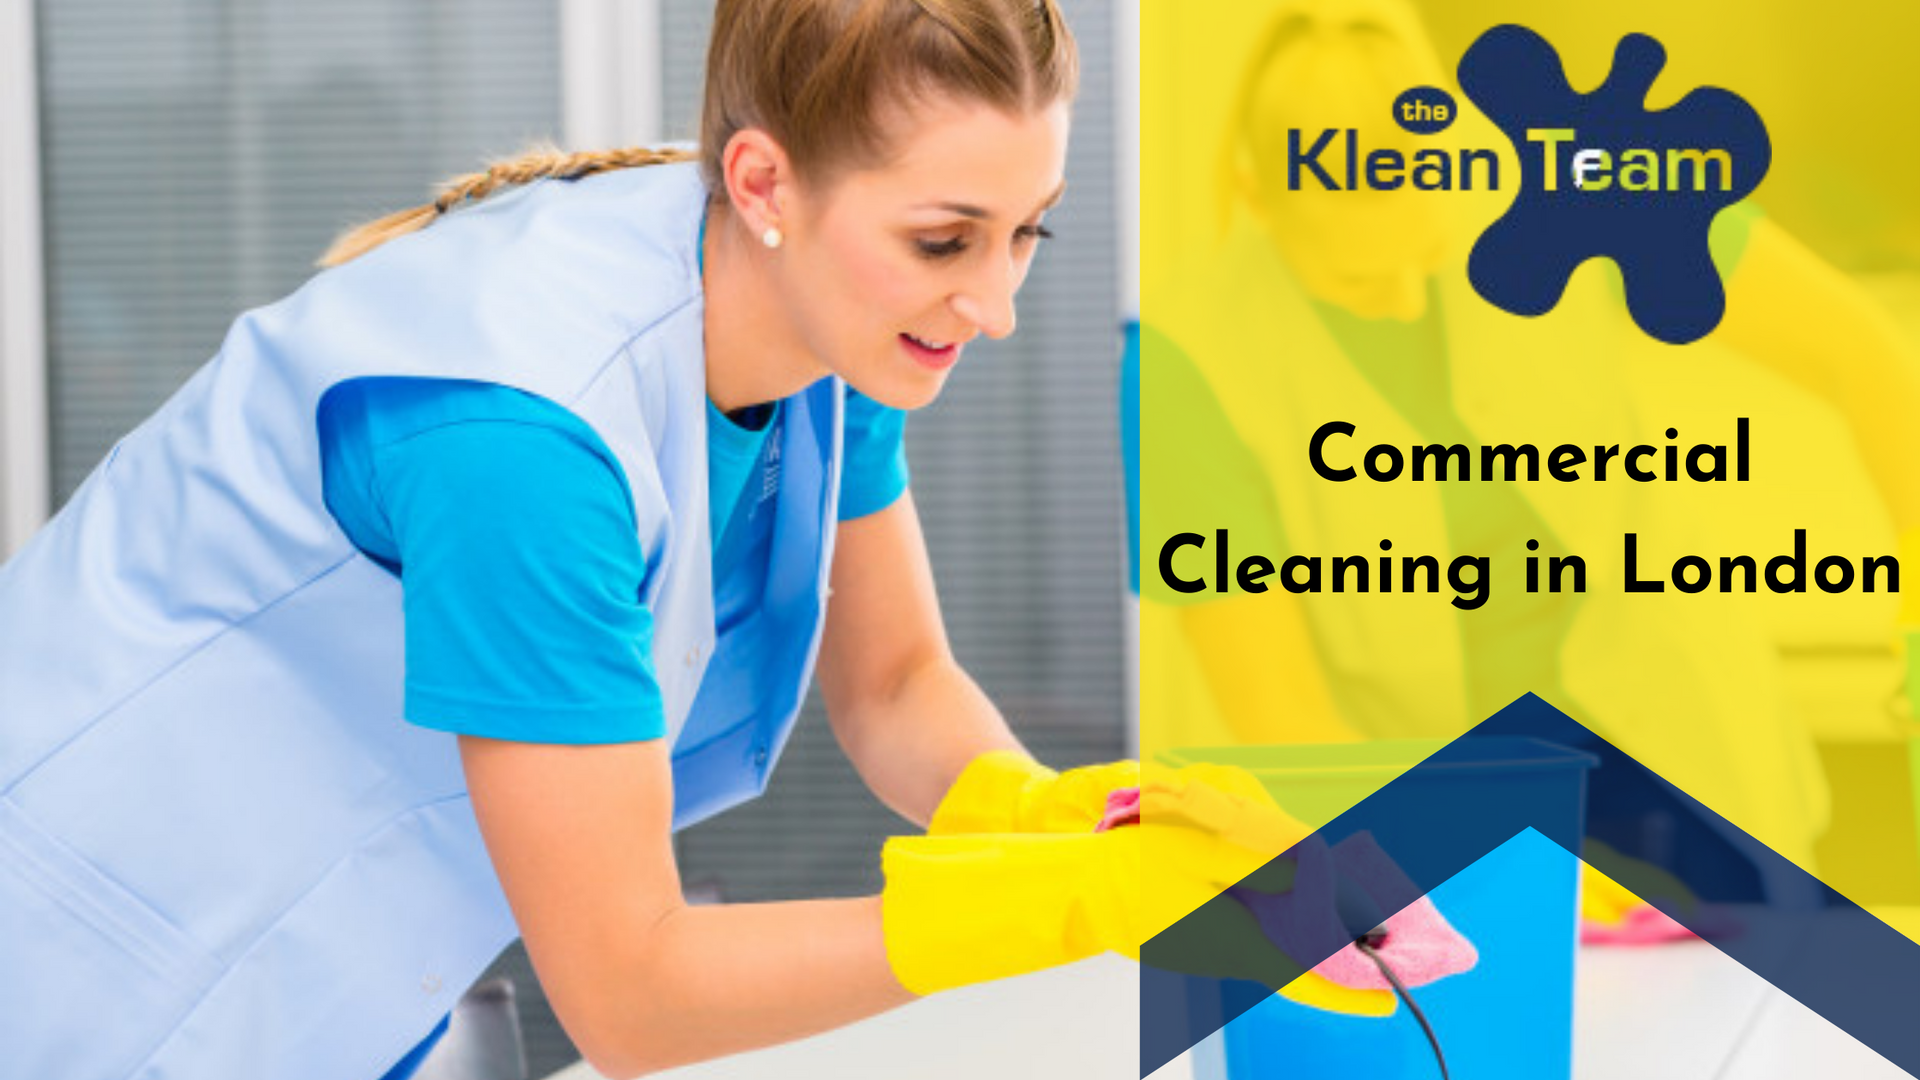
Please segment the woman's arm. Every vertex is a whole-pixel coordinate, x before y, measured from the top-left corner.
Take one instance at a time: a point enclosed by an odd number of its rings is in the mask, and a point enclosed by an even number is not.
[[[878,799],[922,827],[962,769],[979,754],[998,749],[1022,749],[999,712],[952,656],[919,523],[909,490],[885,510],[840,523],[831,575],[832,592],[818,667],[819,681],[831,725],[842,748]]]
[[[689,908],[683,901],[671,845],[672,788],[667,748],[663,740],[596,746],[550,745],[460,737],[469,788],[481,829],[543,986],[567,1031],[595,1069],[610,1077],[625,1077],[803,1037],[889,1009],[914,998],[893,975],[884,945],[879,897]]]

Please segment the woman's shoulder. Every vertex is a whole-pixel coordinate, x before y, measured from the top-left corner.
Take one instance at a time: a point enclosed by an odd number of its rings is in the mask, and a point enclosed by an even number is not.
[[[571,181],[542,181],[462,209],[319,275],[292,297],[246,316],[247,329],[232,340],[248,348],[271,347],[281,364],[315,373],[314,380],[326,386],[360,375],[388,374],[475,378],[528,387],[559,401],[570,401],[642,334],[668,335],[672,348],[635,351],[636,363],[700,348],[698,235],[705,202],[704,188],[689,165],[643,167]]]
[[[525,248],[525,253],[585,268],[647,272],[691,292],[699,289],[699,237],[708,199],[695,162],[680,162],[615,169],[569,180],[545,179],[507,196],[490,199],[449,219],[449,224],[469,216],[511,247]]]
[[[435,297],[493,312],[496,327],[504,317],[524,317],[541,323],[568,318],[580,311],[618,312],[628,320],[653,318],[700,295],[699,236],[707,192],[691,162],[620,169],[569,180],[545,179],[454,210],[413,234],[402,236],[318,278],[367,296],[404,296],[429,303]]]

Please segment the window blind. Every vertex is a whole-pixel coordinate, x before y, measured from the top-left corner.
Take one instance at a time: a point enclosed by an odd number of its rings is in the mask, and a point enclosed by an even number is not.
[[[240,311],[280,298],[312,273],[312,261],[341,227],[423,201],[431,184],[538,138],[553,138],[559,128],[557,8],[502,0],[394,4],[363,0],[316,4],[274,0],[63,0],[39,4],[51,427],[55,500],[62,503],[113,442],[150,412],[215,351],[228,324]]]

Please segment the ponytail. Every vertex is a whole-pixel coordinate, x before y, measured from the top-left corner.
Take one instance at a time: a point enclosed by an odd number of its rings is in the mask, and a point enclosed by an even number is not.
[[[398,236],[417,231],[464,202],[482,199],[503,187],[517,186],[548,178],[570,180],[604,171],[693,160],[695,155],[687,151],[638,148],[566,153],[550,145],[533,148],[513,158],[494,162],[484,170],[456,177],[444,183],[432,201],[359,225],[341,234],[316,263],[323,268],[338,266]]]

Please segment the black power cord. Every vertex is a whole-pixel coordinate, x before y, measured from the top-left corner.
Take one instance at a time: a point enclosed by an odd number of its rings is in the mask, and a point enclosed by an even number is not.
[[[1376,965],[1398,995],[1406,1004],[1420,1025],[1432,1049],[1439,1067],[1442,1080],[1450,1080],[1450,1074],[1436,1034],[1427,1017],[1414,1000],[1409,990],[1378,951],[1378,947],[1385,942],[1386,934],[1384,930],[1377,929],[1355,940],[1356,948]]]

